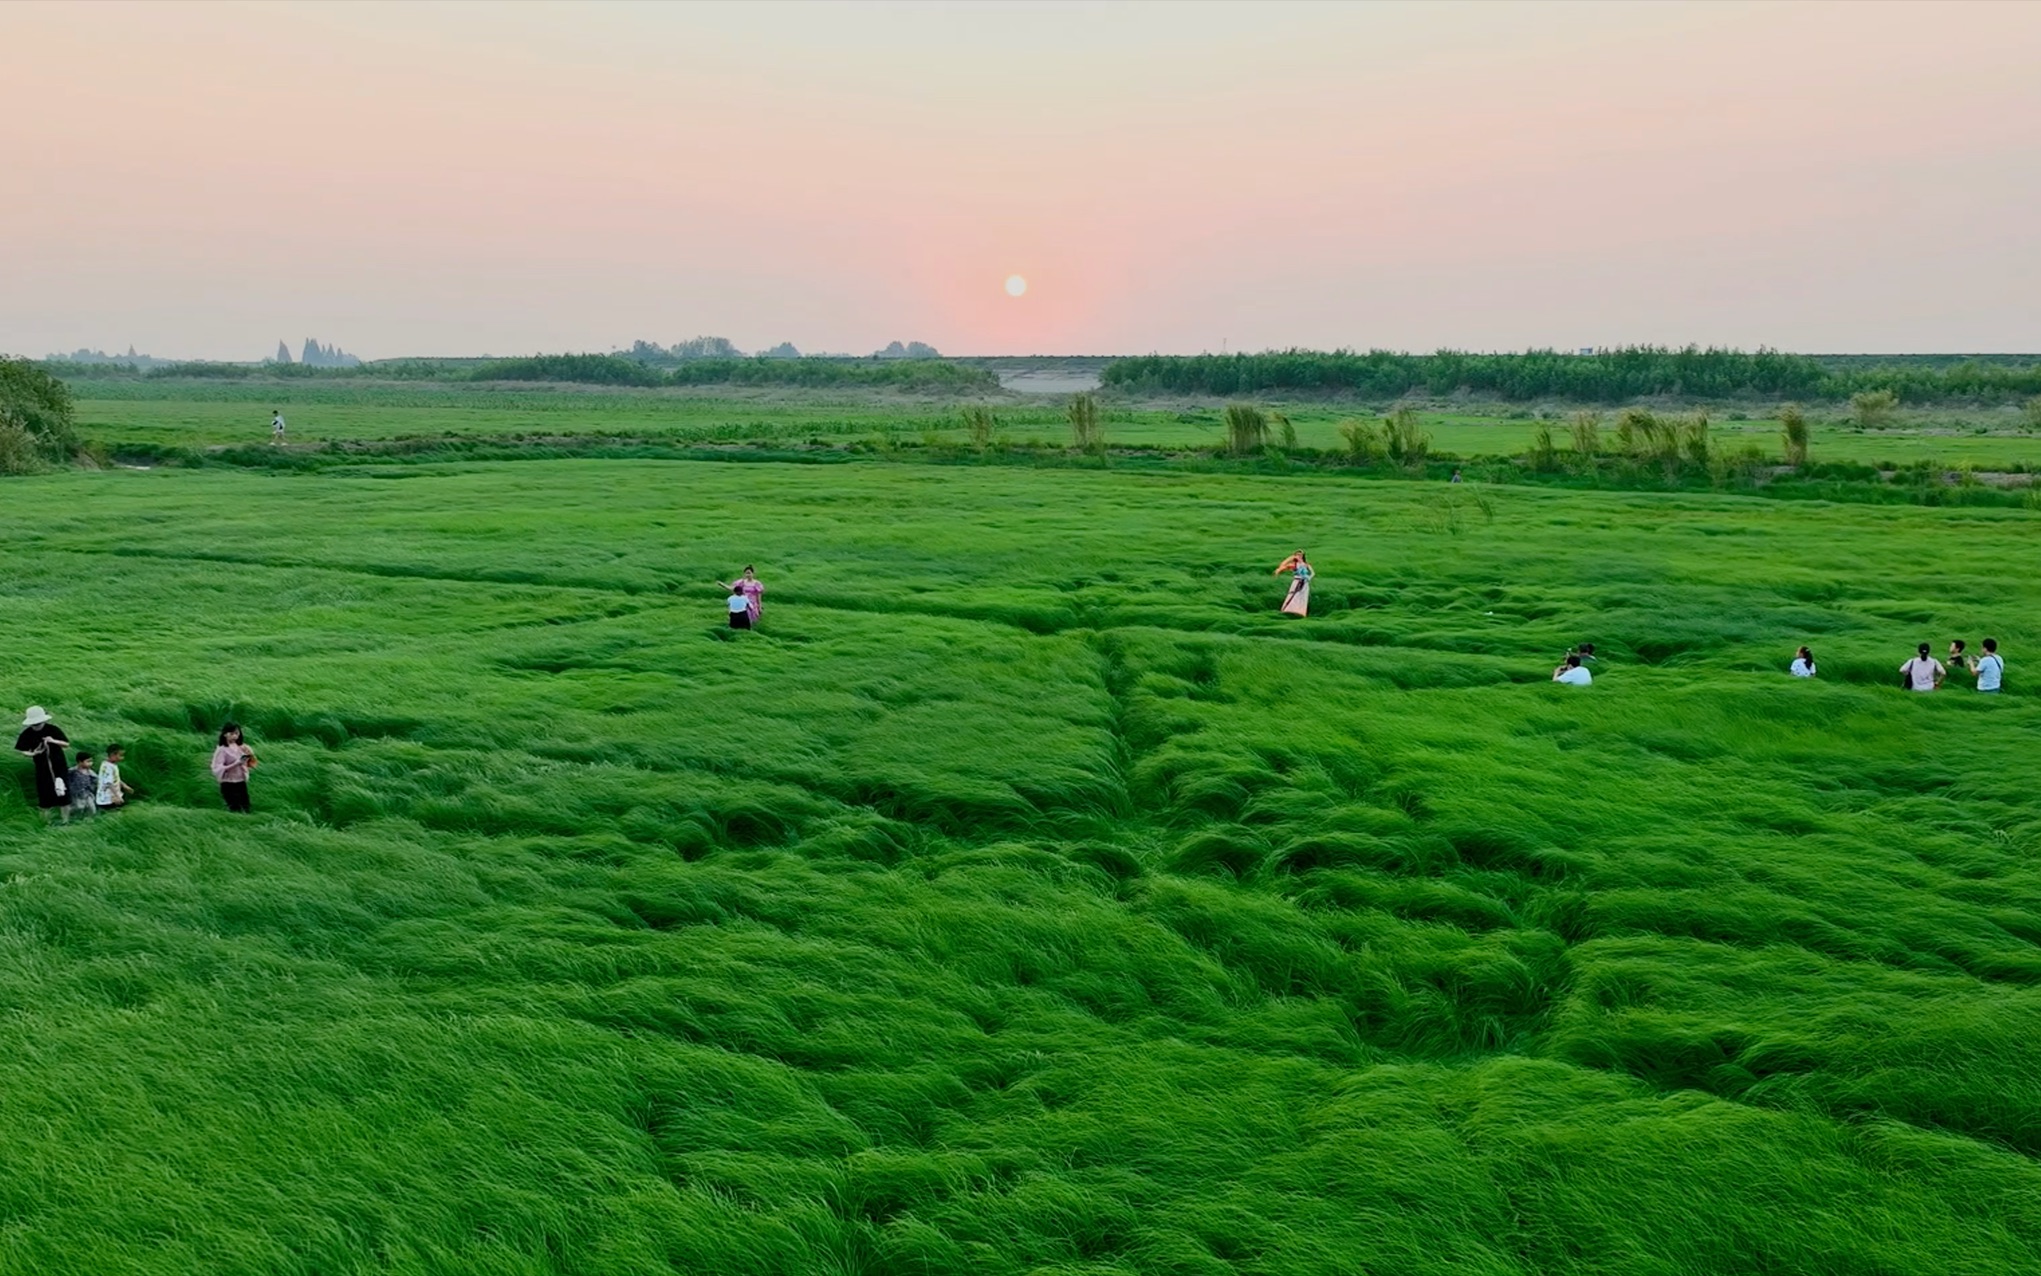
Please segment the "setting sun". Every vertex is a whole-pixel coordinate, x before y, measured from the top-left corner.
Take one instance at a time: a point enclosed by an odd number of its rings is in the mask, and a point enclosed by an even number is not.
[[[1007,294],[1013,297],[1019,297],[1025,294],[1028,286],[1027,281],[1023,276],[1016,274],[1008,277],[1005,282],[1004,287]]]

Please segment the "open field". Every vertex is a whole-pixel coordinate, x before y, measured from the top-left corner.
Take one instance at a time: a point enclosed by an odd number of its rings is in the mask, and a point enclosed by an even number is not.
[[[0,616],[17,641],[0,702],[46,704],[80,745],[122,740],[147,802],[82,827],[44,830],[18,800],[0,811],[0,997],[13,1047],[0,1061],[0,1269],[10,1272],[931,1273],[2003,1273],[2041,1270],[2041,711],[2026,661],[2041,645],[2035,513],[1230,475],[972,467],[537,461],[281,472],[71,472],[5,481]],[[1900,692],[1893,671],[1915,643],[1990,632],[2009,652],[2009,694]],[[81,429],[201,434],[242,419],[213,404],[87,399]],[[218,720],[233,713],[261,752],[252,818],[222,812],[203,767]],[[362,429],[452,408],[283,400],[295,430]],[[712,582],[753,561],[769,586],[763,630],[731,635]],[[1319,567],[1311,619],[1279,619],[1271,565],[1300,544]],[[1554,658],[1583,638],[1605,653],[1594,688],[1550,685]],[[1801,641],[1821,657],[1816,682],[1782,674]]]
[[[787,442],[885,436],[958,442],[963,436],[955,400],[876,393],[832,395],[805,392],[653,391],[556,387],[334,383],[186,384],[147,382],[78,382],[79,431],[87,438],[117,446],[199,447],[267,442],[269,409],[285,411],[293,443],[425,437],[563,436],[613,434],[710,440],[754,439]],[[1815,459],[1897,467],[1926,460],[1989,469],[2041,467],[2041,435],[2021,411],[2003,408],[1902,410],[1890,427],[1859,431],[1836,411],[1812,413]],[[1224,440],[1218,408],[1189,402],[1165,405],[1137,402],[1107,405],[1107,436],[1113,444],[1208,449]],[[1528,449],[1538,423],[1525,408],[1458,407],[1421,412],[1437,450],[1466,457],[1519,454]],[[1001,436],[1017,442],[1067,444],[1069,430],[1058,400],[1013,398],[993,404]],[[1775,460],[1780,452],[1779,430],[1768,409],[1744,406],[1715,410],[1711,427],[1718,444],[1737,450],[1750,443]],[[1315,403],[1286,407],[1302,447],[1338,449],[1340,423],[1369,413],[1362,407]],[[1564,443],[1567,413],[1551,408],[1551,427]]]

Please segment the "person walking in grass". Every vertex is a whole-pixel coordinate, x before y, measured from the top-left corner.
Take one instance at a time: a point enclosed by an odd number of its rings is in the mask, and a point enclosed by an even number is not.
[[[1923,642],[1918,645],[1917,655],[1900,666],[1903,686],[1917,693],[1933,692],[1940,686],[1946,675],[1946,667],[1932,657],[1930,644]]]
[[[273,445],[281,445],[285,443],[286,435],[286,423],[280,411],[273,409],[273,417],[271,425]]]
[[[1987,637],[1982,640],[1982,654],[1977,658],[1972,670],[1976,680],[1976,689],[1982,693],[1999,693],[2002,686],[2004,662],[1998,651],[1998,644],[1994,638]]]
[[[1552,679],[1555,683],[1578,686],[1587,686],[1592,684],[1592,674],[1582,663],[1582,656],[1577,653],[1568,654],[1563,663],[1554,671]]]
[[[107,746],[105,760],[99,770],[96,780],[95,802],[102,813],[121,807],[135,790],[122,780],[120,767],[125,755],[123,745],[115,743]]]
[[[1274,574],[1279,575],[1286,571],[1291,573],[1292,579],[1280,610],[1284,614],[1305,618],[1308,613],[1311,580],[1315,574],[1308,562],[1304,551],[1300,549],[1283,561],[1275,570]]]
[[[96,793],[97,783],[96,772],[92,765],[93,756],[89,751],[81,750],[76,754],[76,765],[66,774],[67,804],[62,815],[65,824],[74,819],[89,819],[97,813]]]
[[[1799,647],[1791,663],[1789,671],[1792,676],[1802,678],[1813,678],[1818,674],[1815,659],[1809,647],[1804,645]]]
[[[249,773],[259,762],[244,740],[240,724],[229,721],[220,730],[216,749],[211,760],[211,771],[219,785],[227,810],[236,813],[249,813],[251,809],[248,785]]]
[[[31,758],[34,766],[38,806],[46,820],[54,819],[67,804],[65,774],[68,768],[64,750],[71,745],[62,729],[55,724],[42,706],[36,705],[26,709],[22,731],[16,740],[15,750]]]
[[[741,596],[745,601],[745,624],[738,624],[737,611],[733,606],[731,613],[731,628],[754,628],[762,616],[762,596],[765,591],[762,583],[757,579],[753,565],[747,565],[739,577],[726,585],[717,581],[719,587],[727,590],[733,599]]]

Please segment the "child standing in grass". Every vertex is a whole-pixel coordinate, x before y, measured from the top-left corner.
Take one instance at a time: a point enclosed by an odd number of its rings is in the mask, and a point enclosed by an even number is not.
[[[96,804],[101,812],[115,809],[125,804],[127,796],[133,793],[133,788],[121,779],[120,764],[124,757],[124,747],[117,743],[107,745],[105,760],[100,769],[97,778]]]
[[[222,796],[228,810],[235,813],[249,813],[251,809],[248,787],[249,771],[258,764],[254,752],[244,743],[241,725],[230,721],[223,725],[218,737],[218,744],[211,760],[211,770],[219,784]]]
[[[97,807],[95,799],[97,780],[92,764],[93,756],[89,751],[81,750],[76,754],[76,764],[66,775],[67,804],[62,818],[67,824],[72,818],[85,819],[96,814]]]
[[[719,586],[727,589],[732,597],[731,628],[754,628],[762,616],[762,597],[765,590],[763,584],[756,577],[753,565],[747,565],[739,576],[726,586],[718,582]],[[745,599],[745,623],[739,624],[734,603],[738,597]]]

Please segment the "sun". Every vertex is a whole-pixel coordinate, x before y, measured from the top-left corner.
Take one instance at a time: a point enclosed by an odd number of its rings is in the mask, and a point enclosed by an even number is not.
[[[1026,293],[1028,286],[1027,280],[1021,275],[1016,274],[1010,276],[1005,280],[1004,289],[1009,296],[1020,297]]]

